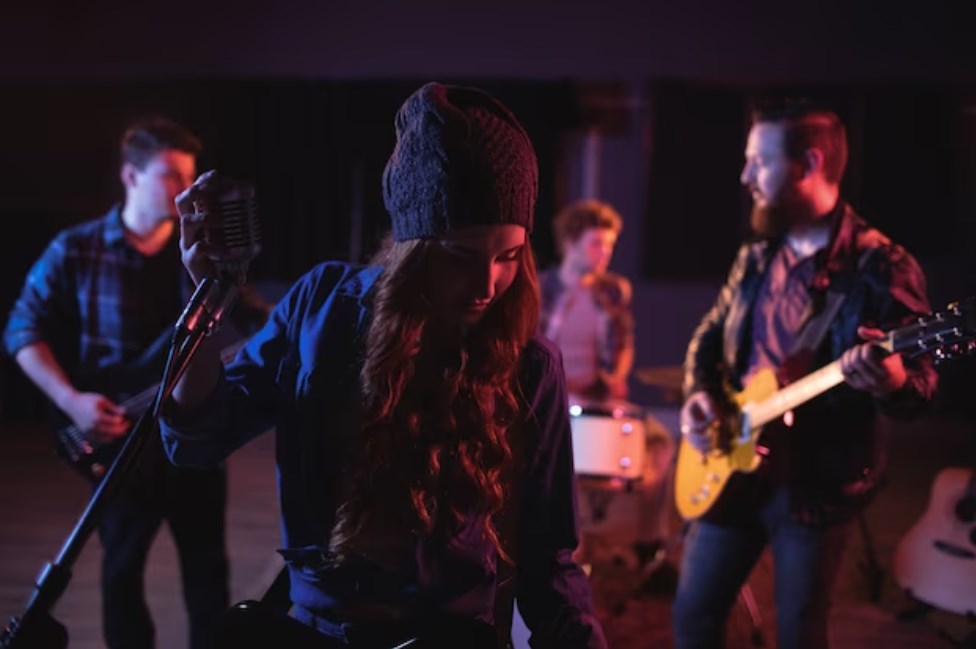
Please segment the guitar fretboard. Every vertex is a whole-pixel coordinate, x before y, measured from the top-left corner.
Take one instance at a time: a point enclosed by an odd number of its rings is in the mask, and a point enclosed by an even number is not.
[[[768,398],[753,404],[749,409],[750,427],[755,428],[760,427],[832,388],[844,381],[839,359],[825,366],[781,389]]]

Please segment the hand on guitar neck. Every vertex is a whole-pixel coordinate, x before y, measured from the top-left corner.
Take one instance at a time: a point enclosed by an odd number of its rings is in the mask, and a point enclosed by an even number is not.
[[[868,392],[878,397],[897,391],[905,384],[908,377],[900,353],[889,353],[882,347],[872,342],[884,340],[887,336],[881,329],[861,326],[857,331],[858,335],[868,342],[849,349],[840,357],[841,369],[846,382],[853,388]]]

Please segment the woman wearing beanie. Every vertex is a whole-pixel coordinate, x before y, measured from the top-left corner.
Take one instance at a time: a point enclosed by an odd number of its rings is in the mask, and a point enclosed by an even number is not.
[[[284,555],[288,568],[292,616],[305,626],[234,625],[236,636],[264,646],[441,647],[494,647],[508,644],[512,594],[533,636],[533,646],[596,649],[607,646],[594,614],[589,582],[571,557],[577,544],[575,484],[564,378],[559,351],[535,335],[540,301],[530,240],[538,180],[537,161],[528,135],[508,109],[479,89],[429,83],[408,97],[396,116],[397,142],[383,174],[384,201],[392,220],[392,233],[369,266],[323,262],[300,279],[276,308],[267,324],[224,371],[209,340],[205,340],[176,390],[160,429],[169,455],[175,464],[206,465],[219,461],[267,428],[275,426]],[[197,283],[214,271],[205,242],[198,239],[203,210],[222,179],[206,174],[179,198],[184,264]]]

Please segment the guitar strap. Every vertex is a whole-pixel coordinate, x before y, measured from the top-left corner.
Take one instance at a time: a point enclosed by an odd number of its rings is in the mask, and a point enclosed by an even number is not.
[[[824,338],[847,296],[847,293],[831,288],[826,294],[824,307],[818,315],[808,318],[795,340],[788,356],[796,354],[803,350],[808,350],[812,352],[817,349]],[[871,255],[875,252],[876,248],[868,248],[861,256],[857,265],[857,271],[862,270]]]

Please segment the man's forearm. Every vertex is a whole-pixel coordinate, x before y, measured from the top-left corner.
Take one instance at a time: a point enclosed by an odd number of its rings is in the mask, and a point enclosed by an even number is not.
[[[44,342],[36,342],[21,348],[16,354],[15,358],[22,370],[39,389],[60,409],[65,410],[65,402],[77,393],[67,374],[55,357],[49,345]]]
[[[629,376],[633,366],[634,358],[634,349],[631,345],[624,348],[617,358],[617,361],[611,375],[618,380],[625,382]]]

